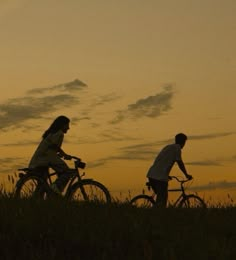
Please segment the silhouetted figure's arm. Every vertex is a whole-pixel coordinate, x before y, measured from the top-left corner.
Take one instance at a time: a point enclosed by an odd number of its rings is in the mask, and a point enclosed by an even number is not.
[[[58,152],[61,157],[64,157],[65,160],[71,160],[71,155],[69,155],[66,153],[60,148],[59,147]]]
[[[64,157],[64,159],[69,160],[71,159],[71,156],[64,152],[61,148],[56,145],[52,144],[54,145],[51,145],[51,148],[55,149],[58,154],[60,157]]]
[[[185,166],[182,160],[178,160],[180,161],[177,161],[178,166],[182,172],[183,172],[187,179],[192,179],[192,176],[187,173]]]

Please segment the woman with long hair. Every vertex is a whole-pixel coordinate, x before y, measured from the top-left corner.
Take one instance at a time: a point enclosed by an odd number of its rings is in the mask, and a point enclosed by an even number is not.
[[[69,125],[70,121],[67,117],[63,116],[58,116],[53,122],[50,126],[44,133],[42,137],[42,141],[41,141],[29,163],[29,168],[33,169],[42,168],[48,169],[50,167],[56,171],[58,176],[56,180],[52,185],[52,189],[57,193],[62,192],[71,176],[69,168],[62,158],[66,159],[70,159],[72,157],[63,151],[61,147],[64,139],[64,135],[69,129]],[[45,179],[45,172],[44,170],[43,176]]]

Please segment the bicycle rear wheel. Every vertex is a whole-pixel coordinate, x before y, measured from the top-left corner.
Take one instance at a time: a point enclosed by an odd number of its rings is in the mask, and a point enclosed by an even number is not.
[[[181,200],[178,206],[178,207],[183,208],[206,208],[206,206],[205,202],[201,198],[196,195],[187,195],[186,197]]]
[[[92,180],[83,180],[80,182],[78,182],[73,185],[68,193],[67,198],[72,201],[83,202],[85,201],[90,202],[103,203],[107,203],[111,202],[111,197],[109,192],[107,188],[102,184],[96,181]]]
[[[36,198],[41,199],[45,199],[47,196],[47,190],[44,182],[40,177],[32,175],[28,175],[26,174],[20,178],[16,184],[15,195],[16,198],[25,199]]]
[[[139,195],[130,200],[131,205],[136,207],[139,208],[149,208],[153,207],[155,203],[154,199],[150,196],[146,195],[142,194],[144,195]]]

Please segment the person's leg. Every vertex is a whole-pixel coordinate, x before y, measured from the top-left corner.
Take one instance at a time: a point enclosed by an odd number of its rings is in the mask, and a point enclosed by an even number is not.
[[[63,169],[65,170],[58,172],[60,171],[57,171],[57,175],[58,177],[55,181],[54,183],[58,188],[60,191],[60,192],[64,192],[63,191],[65,188],[70,179],[72,178],[75,173],[75,170],[71,169]]]
[[[42,167],[38,167],[34,169],[33,174],[33,175],[37,176],[45,182],[47,182],[48,174],[49,169],[48,168],[47,166],[40,166]],[[43,196],[45,192],[45,188],[43,184],[44,183],[39,182],[35,190],[35,194],[37,194],[41,196]]]
[[[42,166],[34,168],[33,173],[35,175],[41,178],[46,182],[48,177],[49,170],[47,166]]]
[[[159,184],[160,188],[159,195],[160,201],[158,198],[158,194],[157,197],[157,205],[162,208],[166,208],[167,204],[168,196],[168,182],[162,181],[161,180]]]
[[[162,181],[157,180],[149,178],[149,181],[153,189],[157,196],[156,201],[156,206],[159,208],[165,208],[167,204],[168,196],[168,182]]]
[[[59,192],[63,192],[69,180],[73,175],[75,171],[69,168],[65,162],[61,159],[60,158],[56,161],[52,162],[51,163],[50,167],[56,171],[58,176],[54,183],[53,182],[52,187],[57,193],[57,188]]]

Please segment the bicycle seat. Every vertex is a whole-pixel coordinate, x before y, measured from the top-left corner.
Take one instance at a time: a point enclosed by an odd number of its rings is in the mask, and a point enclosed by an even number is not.
[[[151,182],[146,182],[146,185],[148,188],[149,191],[152,187],[150,183]]]
[[[27,172],[33,170],[29,168],[21,168],[16,170],[21,171]]]

